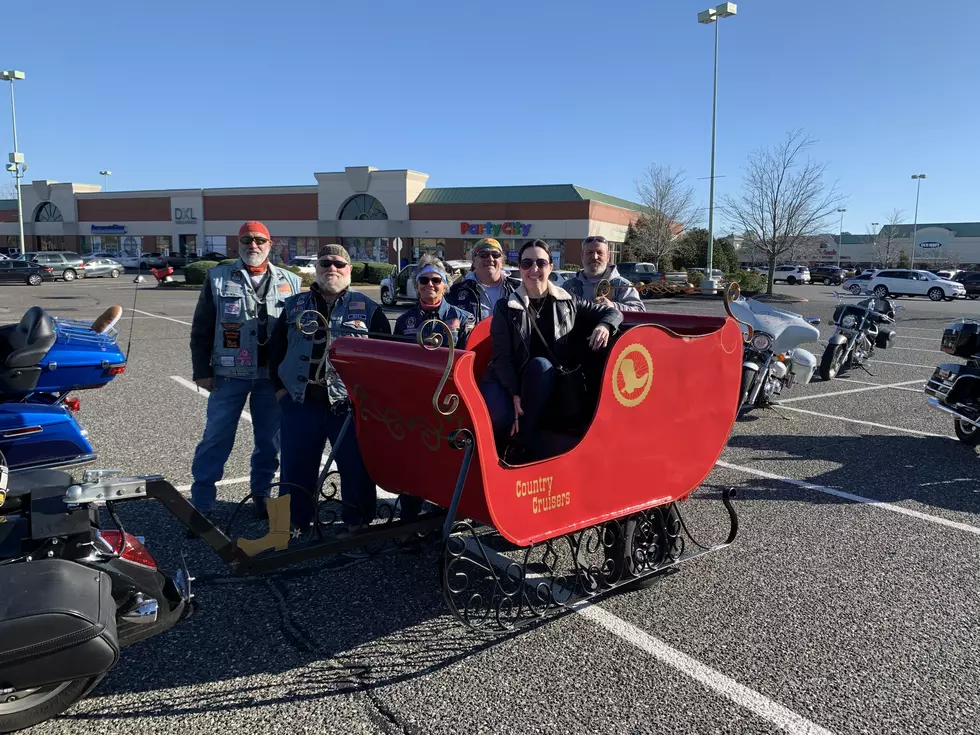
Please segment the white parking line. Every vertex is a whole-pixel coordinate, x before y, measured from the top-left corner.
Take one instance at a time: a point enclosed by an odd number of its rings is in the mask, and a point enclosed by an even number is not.
[[[894,350],[924,352],[944,354],[941,350],[930,349],[912,348],[899,347],[895,346],[892,346],[886,349]]]
[[[869,361],[870,364],[881,364],[899,366],[907,367],[924,368],[932,370],[935,370],[936,365],[925,365],[886,361],[875,359]]]
[[[787,399],[780,399],[779,404],[781,406],[786,403],[817,399],[864,392],[892,388],[898,388],[904,386],[915,384],[921,384],[922,380],[918,379],[899,383],[880,385],[873,385],[866,387],[844,390],[812,395],[795,397]]]
[[[871,386],[880,384],[852,379],[842,378],[834,378],[838,381]],[[902,387],[892,384],[891,387],[897,390],[901,390],[911,392],[918,393],[922,392],[922,388],[914,388]],[[922,381],[913,381],[916,382],[921,382],[923,387],[926,383]]]
[[[179,384],[195,392],[203,395],[203,397],[208,398],[210,394],[209,391],[199,387],[195,383],[180,376],[170,376],[170,378]],[[252,423],[252,418],[250,412],[243,409],[241,413],[242,420]]]
[[[695,659],[598,605],[598,601],[584,600],[567,606],[574,612],[604,628],[609,632],[701,684],[708,689],[777,726],[781,732],[797,735],[834,735],[833,731],[828,730],[729,677],[717,670]],[[506,573],[513,564],[512,560],[492,549],[484,549],[491,565]],[[528,575],[524,582],[533,586],[538,575]],[[556,591],[563,589],[563,585],[556,581]]]
[[[955,529],[976,535],[980,535],[980,527],[975,526],[920,512],[890,503],[880,501],[828,487],[815,484],[805,481],[783,476],[749,467],[734,464],[719,460],[715,465],[719,467],[765,478],[806,489],[874,506],[880,509]]]
[[[824,418],[851,423],[917,435],[955,440],[955,437],[947,435],[933,433],[861,420],[848,418],[787,406],[780,405],[783,410],[807,414]]]
[[[128,309],[130,311],[150,317],[154,317],[160,319],[178,323],[183,325],[192,326],[191,322],[184,321],[177,319],[165,316],[154,314],[137,309]]]

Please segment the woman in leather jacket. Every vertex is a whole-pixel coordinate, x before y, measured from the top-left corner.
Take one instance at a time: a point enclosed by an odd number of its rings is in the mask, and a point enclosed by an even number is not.
[[[581,359],[586,345],[596,351],[606,347],[612,335],[622,322],[622,313],[614,307],[601,305],[573,296],[550,281],[553,264],[547,243],[537,240],[525,243],[520,252],[521,286],[507,298],[496,303],[491,324],[492,356],[480,388],[488,407],[496,436],[510,444],[517,459],[528,460],[542,418],[550,400],[575,401],[577,391],[585,392],[581,376]]]

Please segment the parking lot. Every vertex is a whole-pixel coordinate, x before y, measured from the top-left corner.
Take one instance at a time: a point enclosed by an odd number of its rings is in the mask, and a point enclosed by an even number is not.
[[[731,547],[692,563],[646,588],[624,592],[522,632],[489,640],[470,636],[448,615],[439,589],[435,555],[395,554],[336,569],[324,561],[265,578],[237,579],[158,506],[136,504],[121,509],[128,530],[142,535],[162,566],[174,570],[183,550],[196,581],[197,615],[168,633],[125,650],[119,664],[90,696],[65,715],[36,728],[36,733],[229,732],[408,733],[967,733],[980,731],[980,453],[953,439],[952,419],[927,405],[921,387],[938,363],[956,361],[938,350],[943,326],[959,316],[980,317],[980,303],[900,299],[895,345],[843,379],[792,387],[779,411],[749,412],[738,420],[717,468],[688,504],[691,517],[719,518],[721,488],[735,486],[741,533]],[[104,390],[82,392],[80,417],[105,465],[136,474],[160,473],[185,490],[191,485],[190,460],[204,427],[206,396],[192,385],[188,338],[197,292],[142,285],[138,294],[129,277],[0,289],[0,316],[9,324],[34,304],[71,318],[93,318],[116,302],[126,309],[118,341],[131,345],[128,370]],[[251,429],[244,419],[218,496],[227,512],[246,493]],[[833,287],[779,286],[777,291],[809,299],[783,308],[821,318],[821,339],[832,334]],[[667,299],[647,301],[649,310],[723,314],[718,301]],[[637,482],[656,482],[654,468]],[[819,359],[824,345],[806,345]]]

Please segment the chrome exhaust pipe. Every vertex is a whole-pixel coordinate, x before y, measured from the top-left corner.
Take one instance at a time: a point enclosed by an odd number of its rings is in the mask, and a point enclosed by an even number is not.
[[[961,421],[980,429],[980,421],[975,421],[968,418],[951,408],[942,403],[936,397],[927,396],[927,403],[933,407],[946,412],[952,415]]]
[[[157,600],[150,598],[145,598],[141,595],[137,595],[134,606],[120,616],[120,620],[133,624],[142,625],[156,622],[158,613],[158,604]]]

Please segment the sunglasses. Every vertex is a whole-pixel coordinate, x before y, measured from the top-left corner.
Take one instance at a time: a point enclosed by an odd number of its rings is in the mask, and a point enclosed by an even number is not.
[[[325,258],[318,261],[317,265],[320,267],[325,269],[331,267],[331,266],[338,270],[345,268],[348,264],[345,260]]]
[[[422,276],[417,279],[417,283],[421,285],[427,285],[431,284],[436,286],[441,285],[443,281],[441,277],[436,276],[432,277]]]
[[[261,245],[270,241],[266,238],[261,236],[257,237],[247,236],[240,238],[240,243],[246,245],[254,243]]]
[[[590,244],[594,242],[607,243],[606,237],[600,236],[588,236],[583,242],[584,246]]]
[[[502,259],[502,253],[499,251],[481,251],[478,256],[486,260],[492,259],[497,260]]]
[[[535,264],[540,270],[546,267],[551,263],[547,259],[541,258],[535,259],[525,258],[520,261],[520,266],[522,270],[530,270]]]

